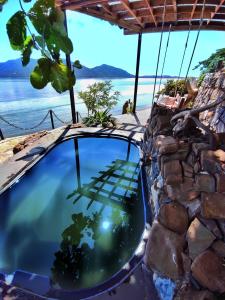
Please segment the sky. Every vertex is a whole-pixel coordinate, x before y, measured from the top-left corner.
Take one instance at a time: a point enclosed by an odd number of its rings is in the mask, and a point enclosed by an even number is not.
[[[137,42],[138,36],[134,35],[125,36],[122,30],[105,21],[68,10],[67,15],[69,32],[69,36],[73,42],[74,47],[74,51],[71,56],[73,61],[79,59],[82,64],[87,67],[94,67],[102,64],[106,64],[121,68],[133,74],[135,73],[136,63]],[[199,70],[192,70],[199,62],[207,58],[218,49],[225,47],[225,32],[209,31],[201,31],[199,39],[189,76],[199,76]],[[140,70],[140,75],[150,75],[155,74],[157,59],[160,37],[160,33],[152,33],[150,34],[143,34]],[[10,16],[16,12],[19,8],[19,0],[9,0],[8,4],[4,6],[3,12],[0,13],[0,62],[18,58],[20,57],[20,53],[11,49],[9,43],[5,27],[6,23]],[[187,32],[172,32],[171,36],[164,73],[168,75],[178,75],[187,35]],[[190,36],[190,40],[182,74],[184,76],[186,72],[196,37],[197,32],[193,31]],[[161,74],[162,63],[167,39],[167,33],[165,33],[163,39],[162,51],[159,69],[159,74]],[[36,59],[39,55],[36,50],[32,57]],[[25,9],[29,8],[30,4],[24,4]]]

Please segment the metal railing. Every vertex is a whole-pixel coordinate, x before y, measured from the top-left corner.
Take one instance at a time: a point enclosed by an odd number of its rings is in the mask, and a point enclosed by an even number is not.
[[[9,121],[0,115],[0,120],[2,121],[9,126],[22,131],[30,131],[35,129],[39,127],[45,122],[48,117],[50,117],[51,124],[51,128],[53,129],[57,128],[55,126],[55,119],[59,122],[63,124],[63,125],[67,125],[72,124],[72,120],[68,122],[67,122],[63,120],[51,109],[50,109],[39,123],[34,126],[30,127],[22,127],[15,124],[13,122]],[[82,117],[80,113],[78,112],[76,112],[77,122],[78,122],[82,121]],[[2,129],[0,127],[0,139],[3,140],[5,139]]]

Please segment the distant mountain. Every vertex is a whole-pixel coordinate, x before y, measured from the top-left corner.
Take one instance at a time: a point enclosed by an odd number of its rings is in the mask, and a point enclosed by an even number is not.
[[[85,67],[84,65],[82,69],[76,69],[76,76],[81,79],[84,78],[131,78],[135,77],[126,71],[115,67],[104,64],[103,65],[92,68]],[[10,60],[6,62],[0,63],[0,78],[4,77],[4,78],[8,77],[25,78],[29,78],[30,74],[34,68],[36,64],[36,60],[32,59],[28,65],[29,66],[23,67],[20,59],[15,59],[17,60]]]
[[[76,74],[77,78],[81,79],[94,78],[110,78],[108,79],[117,78],[134,78],[135,76],[122,69],[105,64],[92,68],[84,67],[81,69],[76,69]],[[27,67],[23,67],[20,59],[16,59],[14,60],[8,60],[10,61],[0,63],[0,78],[29,78],[30,74],[36,65],[37,61],[32,58],[30,62]],[[155,75],[144,75],[139,78],[155,78]],[[176,76],[163,75],[162,78],[175,78]]]

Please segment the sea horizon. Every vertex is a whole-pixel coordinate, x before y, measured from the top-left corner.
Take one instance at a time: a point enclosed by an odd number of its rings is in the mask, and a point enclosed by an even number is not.
[[[71,121],[70,98],[68,92],[60,94],[54,91],[50,84],[42,90],[37,90],[32,87],[28,79],[20,78],[0,78],[0,117],[17,126],[23,128],[33,127],[41,121],[49,110],[52,109],[60,119],[68,123]],[[85,105],[78,97],[78,92],[84,90],[90,85],[96,82],[107,80],[112,80],[113,90],[117,90],[121,93],[117,104],[111,111],[112,115],[120,115],[122,112],[122,108],[125,101],[129,100],[133,101],[134,85],[134,78],[124,78],[112,79],[106,78],[96,79],[92,78],[90,79],[78,79],[74,88],[76,105],[76,109],[83,118],[87,115],[87,110]],[[137,109],[143,109],[151,106],[154,83],[154,78],[140,78],[139,81],[137,105]],[[28,134],[34,132],[46,129],[47,130],[51,129],[51,122],[49,116],[41,126],[32,130],[28,130],[24,131],[10,126],[0,119],[0,127],[5,138],[10,137]],[[55,117],[55,127],[64,126]],[[159,79],[157,80],[156,93],[158,90]],[[161,88],[166,80],[167,79],[163,78]]]

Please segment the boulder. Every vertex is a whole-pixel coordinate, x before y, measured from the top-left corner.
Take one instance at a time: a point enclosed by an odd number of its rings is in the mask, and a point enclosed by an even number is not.
[[[225,268],[223,259],[216,254],[212,251],[211,250],[207,250],[199,255],[200,256],[196,257],[191,267],[193,277],[204,287],[208,289],[213,292],[224,293],[225,291]]]
[[[169,230],[155,220],[152,227],[147,245],[144,261],[147,266],[155,272],[159,273],[163,276],[171,278],[172,280],[176,280],[181,278],[183,274],[183,268],[182,257],[181,253],[182,253],[185,241],[183,236],[180,235]]]
[[[189,255],[190,256],[192,260],[211,245],[215,239],[215,236],[204,226],[201,223],[197,218],[195,218],[190,225],[187,232],[187,239],[188,243]]]
[[[187,211],[183,206],[176,202],[170,202],[172,203],[165,204],[160,207],[158,218],[159,222],[167,228],[171,230],[180,234],[184,233],[187,229],[188,225],[188,216]]]
[[[201,202],[201,213],[204,218],[221,219],[225,219],[225,194],[219,193],[202,193]]]

